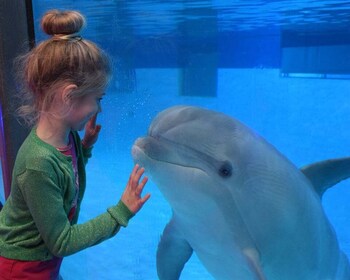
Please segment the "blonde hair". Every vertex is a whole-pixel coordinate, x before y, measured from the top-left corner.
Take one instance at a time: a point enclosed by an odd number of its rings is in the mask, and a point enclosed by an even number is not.
[[[42,19],[41,26],[44,32],[52,37],[42,42],[25,55],[17,59],[16,64],[17,69],[23,83],[22,105],[17,110],[19,116],[22,117],[27,124],[31,125],[35,124],[41,113],[49,111],[55,96],[55,89],[66,84],[75,84],[78,88],[73,91],[69,97],[73,100],[80,98],[92,92],[103,91],[107,85],[110,77],[110,68],[108,58],[100,48],[92,42],[81,38],[79,34],[80,30],[85,26],[85,18],[78,11],[66,11],[52,10],[45,13]]]

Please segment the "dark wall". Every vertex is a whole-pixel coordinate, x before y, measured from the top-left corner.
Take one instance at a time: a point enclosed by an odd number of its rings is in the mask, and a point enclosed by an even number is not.
[[[0,3],[0,107],[1,111],[0,128],[0,146],[2,169],[6,198],[10,191],[11,175],[16,155],[20,146],[29,131],[19,124],[14,114],[14,108],[16,108],[17,98],[15,99],[17,83],[13,73],[13,60],[20,54],[29,50],[34,41],[33,20],[32,16],[31,1],[17,0],[2,0]]]

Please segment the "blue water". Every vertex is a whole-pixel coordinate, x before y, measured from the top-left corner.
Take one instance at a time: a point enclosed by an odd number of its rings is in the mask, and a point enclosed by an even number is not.
[[[297,18],[288,13],[288,8],[305,12],[312,11],[313,15],[309,20],[323,24],[327,17],[326,8],[344,8],[341,1],[322,1],[323,13],[317,14],[315,6],[318,1],[250,1],[251,5],[256,4],[260,7],[257,13],[239,1],[235,1],[234,7],[241,8],[239,17],[233,12],[233,6],[225,6],[225,1],[219,1],[213,6],[219,13],[219,31],[235,28],[233,23],[242,22],[241,29],[254,34],[254,28],[264,26],[267,35],[259,49],[247,45],[249,40],[238,46],[232,41],[226,44],[219,40],[220,63],[233,57],[235,52],[226,47],[235,45],[235,50],[242,54],[249,53],[233,66],[217,67],[216,97],[184,96],[180,81],[181,69],[171,58],[167,48],[173,46],[174,41],[159,40],[157,57],[151,47],[142,54],[138,53],[132,59],[147,57],[148,61],[133,61],[132,65],[139,65],[120,81],[116,76],[102,102],[103,111],[98,118],[103,128],[87,168],[88,184],[81,211],[80,222],[86,221],[105,211],[108,206],[113,205],[119,200],[133,165],[130,150],[135,139],[145,134],[152,119],[159,111],[176,104],[192,104],[220,111],[239,119],[259,133],[299,167],[320,160],[350,155],[349,102],[350,80],[328,79],[303,79],[281,78],[279,66],[280,55],[278,41],[280,34],[274,23],[298,22]],[[99,279],[156,280],[155,254],[160,236],[171,214],[169,206],[151,180],[144,191],[152,193],[151,199],[130,223],[126,229],[122,228],[115,238],[66,258],[63,263],[62,272],[63,279]],[[82,9],[88,16],[86,36],[99,42],[116,61],[114,50],[124,46],[123,34],[118,28],[120,22],[126,32],[125,22],[118,20],[116,5],[124,3],[121,14],[130,16],[128,27],[133,28],[135,36],[151,33],[151,37],[136,37],[133,43],[143,44],[156,42],[155,38],[167,38],[175,32],[172,28],[179,15],[179,2],[131,1],[127,8],[124,1],[34,1],[36,21],[47,8],[57,8]],[[350,258],[350,202],[350,181],[345,181],[328,191],[323,198],[323,205],[337,233],[340,245]],[[212,279],[194,255],[184,269],[181,279]],[[162,50],[167,62],[152,66],[152,62],[164,59],[158,55]],[[198,5],[207,6],[212,1],[194,1]],[[37,31],[38,38],[44,37]],[[299,15],[305,24],[305,17]],[[332,7],[325,4],[336,3]]]
[[[259,69],[228,69],[219,71],[218,98],[196,98],[182,97],[178,96],[177,69],[141,69],[137,71],[138,91],[132,95],[108,92],[103,101],[103,111],[99,118],[103,128],[99,141],[94,150],[94,156],[88,166],[88,189],[81,213],[81,222],[89,219],[104,211],[107,206],[114,204],[121,194],[133,164],[130,154],[131,145],[136,138],[145,134],[148,125],[154,115],[161,110],[173,104],[193,104],[221,111],[240,119],[261,134],[298,166],[325,159],[345,156],[349,154],[349,105],[347,101],[350,85],[350,81],[297,79],[280,79],[278,69],[263,70]],[[65,259],[62,272],[65,279],[156,279],[155,256],[158,241],[161,233],[171,214],[168,204],[151,181],[147,186],[146,191],[152,194],[151,199],[142,210],[131,222],[129,227],[123,230],[113,239]],[[349,213],[350,182],[343,182],[327,192],[323,200],[325,208],[338,235],[341,247],[350,257],[350,240]],[[196,258],[186,265],[182,279],[212,279]]]

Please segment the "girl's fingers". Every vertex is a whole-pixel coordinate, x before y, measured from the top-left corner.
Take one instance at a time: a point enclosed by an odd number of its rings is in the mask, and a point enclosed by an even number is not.
[[[136,189],[136,193],[139,195],[141,195],[142,192],[144,188],[146,183],[147,183],[148,179],[148,177],[144,177],[140,183],[138,185]]]
[[[95,128],[95,132],[97,135],[100,131],[102,127],[101,125],[96,125]]]
[[[137,164],[136,163],[132,171],[131,176],[132,176],[136,174],[139,168],[139,165]]]
[[[141,203],[142,205],[146,203],[146,202],[150,197],[151,195],[150,194],[146,194],[142,199],[141,197]]]
[[[95,127],[96,126],[97,114],[97,113],[90,119],[90,123],[92,127]]]
[[[141,167],[137,164],[136,163],[131,173],[125,190],[122,196],[122,200],[130,210],[134,213],[138,212],[142,207],[146,201],[150,198],[150,194],[146,194],[143,198],[142,196],[141,198],[142,192],[148,180],[148,177],[146,176],[141,179],[145,171],[143,167]]]
[[[137,171],[139,167],[137,163],[133,168],[131,173],[129,177],[129,179],[127,185],[130,186],[132,185],[132,182]]]
[[[144,173],[144,171],[145,171],[143,167],[139,168],[139,165],[136,165],[135,168],[135,173],[132,175],[134,175],[133,182],[132,182],[134,187],[137,187],[139,183],[139,181]]]

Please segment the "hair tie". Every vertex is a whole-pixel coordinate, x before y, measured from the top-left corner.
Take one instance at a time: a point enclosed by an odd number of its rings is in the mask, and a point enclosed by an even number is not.
[[[70,34],[55,34],[52,36],[53,40],[57,40],[55,41],[62,40],[74,40],[81,41],[82,39],[81,35],[78,33],[74,33]]]

